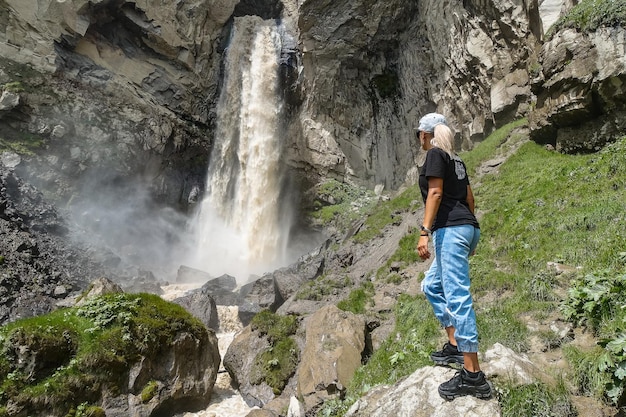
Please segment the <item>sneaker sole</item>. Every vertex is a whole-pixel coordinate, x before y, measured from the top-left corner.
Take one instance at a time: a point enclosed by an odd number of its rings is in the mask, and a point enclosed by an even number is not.
[[[492,397],[492,389],[490,384],[488,382],[489,392],[469,392],[454,394],[449,394],[443,393],[439,389],[439,393],[441,397],[447,400],[454,400],[454,399],[466,396],[472,396],[481,399],[488,399]]]
[[[448,365],[452,363],[463,365],[464,363],[464,359],[463,357],[459,358],[450,357],[443,359],[436,359],[431,357],[431,360],[437,365]]]

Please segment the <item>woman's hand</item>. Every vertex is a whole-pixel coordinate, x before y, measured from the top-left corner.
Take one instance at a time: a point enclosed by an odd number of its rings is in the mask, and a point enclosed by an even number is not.
[[[430,253],[428,249],[428,245],[429,237],[428,235],[420,235],[420,236],[417,247],[417,252],[421,259],[425,260],[430,258]]]

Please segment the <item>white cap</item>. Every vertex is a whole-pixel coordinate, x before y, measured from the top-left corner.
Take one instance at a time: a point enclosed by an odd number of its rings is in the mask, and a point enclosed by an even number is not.
[[[433,133],[436,125],[442,124],[447,126],[446,120],[444,116],[438,113],[429,113],[422,117],[419,122],[419,126],[417,130],[426,132]]]

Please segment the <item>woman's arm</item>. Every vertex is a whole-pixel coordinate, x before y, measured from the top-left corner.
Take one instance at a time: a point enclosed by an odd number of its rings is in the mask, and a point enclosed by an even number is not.
[[[443,191],[443,179],[435,177],[428,177],[428,193],[425,206],[424,217],[422,224],[426,229],[431,229],[442,199]],[[423,259],[427,259],[430,257],[430,253],[428,249],[428,235],[423,235],[422,231],[418,244],[417,249],[419,256]]]
[[[474,214],[475,208],[475,202],[473,193],[470,185],[468,183],[467,188],[467,194],[466,201],[472,214]]]

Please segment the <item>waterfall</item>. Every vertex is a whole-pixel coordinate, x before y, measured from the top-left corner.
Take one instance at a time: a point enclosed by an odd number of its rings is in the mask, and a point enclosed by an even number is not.
[[[275,22],[253,16],[235,18],[225,59],[225,76],[218,104],[217,123],[214,145],[210,155],[206,192],[197,220],[198,240],[194,266],[216,276],[226,273],[246,280],[250,274],[261,274],[279,267],[285,262],[287,237],[291,225],[281,200],[282,177],[281,160],[281,146],[278,133],[282,102],[278,93],[278,64],[281,48],[281,39]]]

